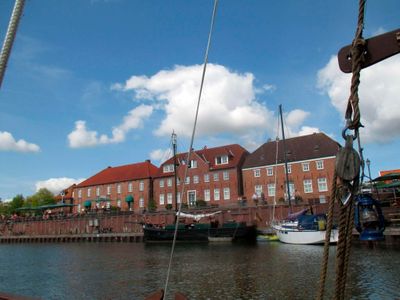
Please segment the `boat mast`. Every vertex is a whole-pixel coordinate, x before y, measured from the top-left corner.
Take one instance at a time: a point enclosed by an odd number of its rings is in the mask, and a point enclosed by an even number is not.
[[[177,165],[177,159],[176,155],[177,149],[177,137],[175,133],[173,131],[172,136],[173,153],[174,173],[174,192],[175,198],[175,209],[176,213],[178,210],[177,191],[177,169],[176,171]]]
[[[286,150],[285,137],[283,121],[282,105],[279,105],[279,112],[281,121],[283,146],[284,157],[285,169],[286,185],[288,198],[289,208],[289,212],[292,213],[291,199],[290,192],[290,188],[288,172],[287,155]]]

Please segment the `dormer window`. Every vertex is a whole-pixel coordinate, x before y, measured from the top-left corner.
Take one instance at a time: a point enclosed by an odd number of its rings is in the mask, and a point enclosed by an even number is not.
[[[227,155],[222,155],[224,156],[219,156],[215,158],[215,164],[217,165],[228,164],[229,160]]]
[[[197,161],[195,160],[190,160],[190,163],[189,168],[197,168]]]
[[[174,165],[172,164],[167,164],[169,165],[164,165],[163,168],[163,173],[167,173],[174,172]]]

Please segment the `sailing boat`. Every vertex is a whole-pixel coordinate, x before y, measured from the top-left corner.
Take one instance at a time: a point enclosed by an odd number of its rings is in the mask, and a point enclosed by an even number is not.
[[[285,137],[283,122],[282,105],[280,105],[279,110],[282,134],[285,169],[286,185],[286,189],[289,205],[289,209],[290,213],[287,218],[279,223],[273,225],[273,229],[275,230],[280,241],[284,243],[295,244],[323,244],[325,240],[327,218],[326,214],[306,214],[310,209],[305,209],[296,213],[292,213],[291,199],[286,150]],[[330,242],[335,244],[338,240],[338,229],[332,229],[331,233]]]
[[[221,212],[214,209],[206,213],[196,213],[182,212],[178,209],[177,174],[177,143],[176,134],[172,133],[172,140],[173,156],[160,167],[164,170],[163,166],[173,166],[173,168],[165,168],[171,171],[167,175],[174,178],[174,191],[176,220],[178,220],[177,229],[175,223],[164,225],[146,223],[143,228],[144,234],[144,240],[147,242],[168,241],[172,242],[176,231],[176,241],[205,241],[203,242],[247,240],[251,241],[255,240],[256,234],[256,225],[248,225],[244,222],[228,221],[230,222],[219,222],[218,217]],[[182,189],[181,195],[186,195]],[[183,218],[187,222],[181,222]],[[184,189],[185,185],[182,187]]]

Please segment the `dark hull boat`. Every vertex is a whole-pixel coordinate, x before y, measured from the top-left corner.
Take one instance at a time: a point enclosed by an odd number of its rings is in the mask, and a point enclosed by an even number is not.
[[[246,225],[246,223],[229,222],[221,225],[221,227],[211,223],[196,223],[188,225],[182,224],[178,224],[177,235],[176,240],[179,241],[205,242],[212,241],[220,241],[229,239],[233,241],[255,241],[257,235],[256,226],[252,225]],[[155,226],[151,224],[146,224],[144,227],[144,238],[146,242],[172,242],[174,237],[175,228],[174,224],[165,226],[163,228]]]

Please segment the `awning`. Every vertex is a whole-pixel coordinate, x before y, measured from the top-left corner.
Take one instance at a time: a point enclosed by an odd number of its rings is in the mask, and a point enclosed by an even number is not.
[[[379,189],[384,189],[395,188],[399,188],[400,186],[400,181],[395,181],[390,183],[384,184],[385,183],[381,184],[376,184],[376,188]]]
[[[85,206],[83,207],[91,207],[91,200],[86,200],[83,205]]]
[[[125,197],[125,201],[129,203],[134,202],[134,199],[132,195],[128,195]]]
[[[375,181],[384,181],[400,179],[400,173],[390,173],[383,175],[376,178],[371,181],[377,182]]]

